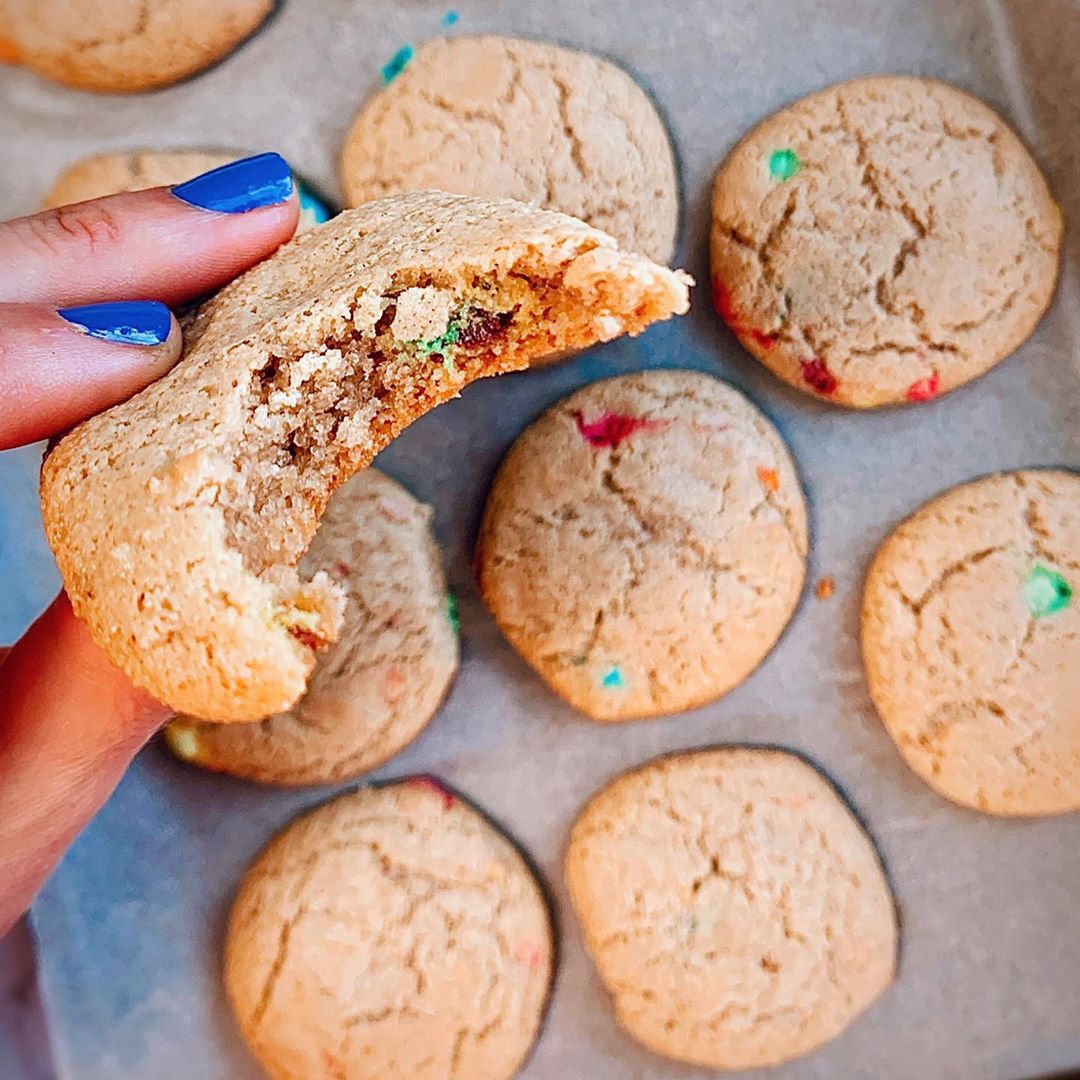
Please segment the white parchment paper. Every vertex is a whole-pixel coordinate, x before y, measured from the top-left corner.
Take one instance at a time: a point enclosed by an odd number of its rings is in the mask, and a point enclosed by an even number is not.
[[[525,1077],[529,1080],[689,1080],[708,1074],[653,1057],[619,1032],[601,986],[584,955],[561,882],[560,860],[567,829],[585,798],[614,773],[659,752],[731,740],[794,746],[822,765],[860,809],[883,852],[903,910],[903,948],[898,982],[872,1011],[823,1051],[768,1074],[788,1078],[1013,1078],[1080,1064],[1080,816],[1034,822],[997,821],[955,808],[932,793],[905,768],[870,707],[857,654],[858,595],[868,556],[897,519],[945,487],[994,469],[1080,463],[1080,321],[1071,267],[1052,311],[1020,354],[970,388],[923,407],[860,415],[824,406],[785,388],[742,352],[714,315],[703,287],[689,316],[547,370],[480,383],[412,427],[380,458],[381,466],[435,506],[437,529],[462,613],[465,660],[443,713],[415,745],[376,776],[436,771],[490,810],[535,857],[552,892],[561,929],[561,957],[552,1010]],[[753,677],[722,701],[685,716],[616,727],[594,726],[553,697],[502,640],[477,601],[470,569],[471,544],[492,471],[515,436],[548,404],[595,378],[651,366],[694,367],[734,381],[774,419],[793,448],[810,499],[813,529],[811,580],[833,574],[837,593],[827,603],[808,595],[776,651]],[[732,143],[757,119],[805,92],[856,74],[896,71],[937,75],[967,88],[1000,109],[1031,143],[1067,213],[1079,221],[1080,17],[1072,0],[687,0],[677,4],[624,0],[461,0],[453,33],[499,31],[548,38],[605,53],[629,68],[652,93],[670,123],[680,162],[685,214],[677,261],[706,283],[708,195],[712,172]],[[233,1031],[217,976],[223,920],[232,890],[249,859],[279,826],[330,791],[283,792],[188,770],[151,745],[54,876],[33,911],[51,1027],[62,1080],[243,1080],[260,1075]],[[0,217],[31,211],[62,165],[101,148],[205,145],[282,151],[305,176],[335,193],[337,149],[357,107],[377,85],[380,67],[401,45],[441,33],[446,7],[431,0],[289,0],[269,27],[225,63],[185,85],[131,98],[93,96],[51,86],[22,71],[0,68]],[[57,587],[35,509],[36,449],[0,455],[0,632],[13,639]]]

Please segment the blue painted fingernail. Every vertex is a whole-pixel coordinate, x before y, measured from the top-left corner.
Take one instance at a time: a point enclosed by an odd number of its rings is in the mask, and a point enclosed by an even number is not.
[[[292,172],[285,160],[278,153],[265,153],[226,164],[172,188],[172,194],[187,203],[201,209],[225,213],[244,213],[258,208],[280,204],[288,200],[293,190]]]
[[[169,307],[155,301],[123,301],[100,303],[59,309],[57,313],[65,320],[81,329],[90,336],[104,340],[130,345],[153,346],[162,344],[168,339],[172,323]]]

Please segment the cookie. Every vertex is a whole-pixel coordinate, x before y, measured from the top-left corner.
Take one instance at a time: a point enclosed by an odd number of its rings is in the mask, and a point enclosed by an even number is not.
[[[983,103],[952,87],[929,79],[888,76],[853,80],[813,94],[765,120],[738,144],[718,172],[713,195],[712,269],[715,306],[744,346],[771,371],[797,388],[837,404],[862,408],[928,400],[985,373],[1027,339],[1050,302],[1057,277],[1062,226],[1060,213],[1036,164],[1015,134]]]
[[[476,558],[481,595],[510,642],[557,693],[595,720],[618,721],[682,711],[718,698],[746,678],[774,645],[797,604],[805,574],[808,517],[791,457],[776,431],[754,406],[730,386],[697,372],[656,370],[608,379],[584,388],[556,405],[518,439],[500,468],[486,506]]]
[[[165,731],[166,744],[182,759],[212,769],[269,783],[308,784],[337,782],[379,766],[408,745],[430,721],[446,694],[457,667],[458,649],[439,553],[430,532],[431,509],[416,501],[403,487],[371,467],[358,473],[334,494],[298,570],[306,578],[324,570],[345,592],[346,603],[340,639],[319,656],[305,696],[290,710],[257,724],[220,725],[184,719],[172,722]]]
[[[267,847],[246,873],[230,915],[225,948],[225,986],[237,1023],[252,1052],[274,1080],[346,1077],[350,1080],[443,1080],[508,1080],[519,1070],[538,1034],[551,983],[554,947],[551,923],[542,891],[516,848],[476,811],[428,777],[369,789],[335,799],[292,824]]]
[[[810,1052],[841,1033],[886,990],[895,977],[898,943],[897,910],[874,846],[827,780],[799,757],[769,748],[725,748],[679,754],[653,761],[616,779],[594,796],[573,827],[565,860],[566,883],[589,951],[614,1002],[618,1021],[631,1036],[658,1054],[712,1068],[733,1069],[774,1065]]]
[[[106,0],[90,4],[87,0],[31,0],[6,6],[0,46],[0,54],[7,62],[19,64],[55,81],[86,90],[121,93],[141,91],[167,85],[205,69],[231,52],[260,26],[273,9],[274,0],[177,0],[156,4],[141,0]]]
[[[79,160],[64,170],[44,199],[40,209],[45,210],[120,193],[160,186],[174,186],[237,159],[238,155],[205,151],[159,150],[102,153]],[[329,219],[332,211],[302,181],[296,181],[300,212],[297,231],[301,232]]]
[[[341,172],[347,204],[354,206],[385,195],[428,188],[486,197],[508,197],[572,214],[613,235],[621,246],[666,263],[672,256],[678,219],[678,192],[673,152],[663,124],[649,98],[623,70],[595,55],[545,43],[498,36],[435,39],[422,45],[397,77],[371,99],[356,118],[343,147]]]
[[[338,637],[344,593],[324,572],[305,582],[295,570],[332,492],[411,422],[479,377],[524,368],[541,356],[640,331],[652,322],[687,310],[687,277],[616,249],[609,237],[569,217],[516,204],[425,192],[390,198],[347,212],[295,239],[209,299],[186,324],[184,357],[168,375],[131,399],[79,425],[53,448],[43,464],[41,487],[44,526],[75,610],[112,661],[139,685],[180,713],[218,721],[252,721],[286,710],[300,697],[319,649]]]
[[[954,802],[993,814],[1011,816],[1047,815],[1080,809],[1080,476],[1069,472],[1042,470],[996,474],[952,489],[925,504],[895,530],[875,556],[866,581],[862,617],[862,647],[871,695],[887,729],[907,763],[928,784]]]

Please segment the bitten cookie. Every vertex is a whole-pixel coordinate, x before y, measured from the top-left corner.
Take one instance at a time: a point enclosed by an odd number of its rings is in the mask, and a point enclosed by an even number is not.
[[[204,151],[160,150],[104,153],[79,160],[64,170],[43,201],[41,209],[45,210],[120,193],[160,186],[173,186],[236,160],[239,155]],[[297,231],[301,232],[330,218],[332,212],[302,181],[295,180],[300,208]]]
[[[457,667],[458,649],[439,553],[430,532],[431,509],[416,501],[403,487],[371,467],[357,474],[334,494],[298,570],[306,578],[324,570],[345,592],[346,602],[340,639],[320,655],[305,695],[291,710],[257,724],[220,725],[185,719],[172,722],[165,731],[166,742],[177,756],[200,766],[269,783],[292,784],[328,783],[351,777],[384,763],[411,742],[432,718],[444,698]]]
[[[853,80],[809,96],[762,122],[737,145],[718,172],[713,196],[712,269],[715,307],[745,347],[769,369],[797,388],[839,404],[863,408],[928,400],[984,373],[1017,348],[1032,331],[1050,301],[1058,273],[1061,215],[1036,164],[1014,133],[985,104],[945,84],[926,79],[888,76]]]
[[[390,198],[347,212],[295,239],[212,297],[186,324],[184,357],[169,374],[126,402],[86,421],[59,442],[44,461],[41,486],[44,525],[72,603],[99,645],[130,678],[178,712],[211,720],[255,720],[287,709],[300,697],[319,648],[337,638],[344,594],[324,572],[305,582],[295,570],[332,492],[411,422],[479,377],[525,368],[537,358],[642,330],[650,323],[687,310],[689,278],[617,249],[609,237],[571,218],[505,200],[493,202],[428,192]]]
[[[1080,475],[1048,470],[996,474],[950,490],[922,506],[885,541],[870,567],[863,600],[862,647],[872,697],[885,725],[908,764],[930,785],[952,801],[993,814],[1012,816],[1053,814],[1080,809],[1080,597]]]
[[[85,0],[27,0],[4,5],[0,55],[5,61],[20,64],[58,82],[82,89],[105,92],[134,92],[167,85],[206,68],[229,53],[257,29],[274,7],[273,0],[172,0],[168,3],[152,3],[145,0],[108,0],[90,3]]]
[[[381,787],[364,789],[326,804],[298,820],[275,839],[247,871],[230,915],[225,948],[225,986],[241,1032],[259,1062],[275,1080],[346,1077],[350,1080],[508,1080],[518,1071],[537,1037],[549,991],[554,953],[551,923],[542,892],[517,849],[483,817],[428,777]]]
[[[613,235],[622,246],[664,263],[671,259],[677,226],[678,194],[673,152],[663,124],[649,98],[624,71],[598,56],[549,44],[505,37],[485,36],[433,40],[421,46],[401,75],[372,98],[356,119],[342,149],[342,181],[348,206],[406,191],[433,188],[486,197],[509,197],[572,214]]]
[[[801,759],[779,750],[728,748],[679,754],[653,761],[616,779],[592,798],[572,830],[565,865],[567,885],[590,953],[614,1001],[618,1020],[631,1036],[661,1055],[713,1068],[734,1069],[773,1065],[807,1053],[840,1034],[885,991],[895,977],[898,942],[897,912],[874,846],[826,779]]]
[[[595,720],[616,721],[678,712],[718,698],[746,678],[773,646],[795,608],[804,579],[808,537],[805,505],[791,457],[774,428],[741,394],[718,380],[691,371],[647,371],[594,383],[556,405],[519,438],[502,464],[487,502],[476,557],[481,595],[510,642],[556,692]]]

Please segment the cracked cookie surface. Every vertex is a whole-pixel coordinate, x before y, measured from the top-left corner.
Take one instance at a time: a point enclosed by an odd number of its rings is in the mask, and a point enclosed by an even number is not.
[[[651,100],[624,71],[598,56],[545,43],[495,36],[436,39],[421,46],[407,68],[361,110],[345,142],[342,159],[342,182],[349,206],[389,194],[431,187],[468,195],[508,197],[572,214],[613,235],[622,246],[664,263],[672,257],[678,218],[677,179],[670,140]]]
[[[256,724],[219,725],[181,718],[167,725],[165,740],[177,757],[200,766],[269,783],[308,784],[335,782],[378,767],[408,745],[431,720],[446,694],[458,665],[458,641],[448,610],[448,597],[439,552],[430,531],[431,511],[390,478],[372,467],[357,474],[335,493],[299,569],[304,577],[324,571],[345,591],[346,601],[340,638],[320,655],[305,695],[291,710]]]
[[[392,1076],[417,1080],[508,1080],[517,1072],[536,1040],[548,996],[553,964],[553,935],[545,898],[520,853],[493,825],[430,777],[416,778],[339,797],[294,822],[269,845],[247,871],[231,911],[225,946],[225,985],[239,1028],[256,1057],[274,1080],[389,1080]]]
[[[573,827],[565,860],[566,882],[591,955],[614,1002],[619,1022],[632,1036],[659,1054],[714,1068],[769,1066],[809,1052],[837,1035],[877,999],[894,979],[898,941],[897,912],[875,847],[827,780],[801,758],[779,750],[745,747],[681,753],[655,760],[617,778],[593,797]]]
[[[957,803],[994,814],[1012,816],[1053,814],[1080,809],[1080,477],[1069,472],[1033,470],[992,475],[953,489],[925,504],[895,530],[878,551],[868,575],[863,601],[862,646],[871,695],[885,725],[910,767],[937,791]]]
[[[501,466],[487,502],[476,558],[482,598],[511,643],[557,693],[595,720],[616,721],[683,711],[719,697],[747,677],[775,643],[796,606],[804,579],[807,548],[806,508],[792,460],[779,435],[751,403],[729,385],[696,372],[660,370],[617,377],[590,385],[554,406],[517,440]]]
[[[713,194],[711,247],[714,301],[720,314],[747,349],[775,374],[799,389],[838,404],[864,408],[928,400],[979,376],[1015,350],[1028,337],[1051,300],[1058,270],[1062,217],[1036,164],[1015,134],[985,104],[943,83],[918,78],[880,77],[854,80],[811,95],[760,123],[737,145],[718,172]]]
[[[172,83],[206,68],[232,51],[258,28],[274,8],[274,0],[106,0],[89,4],[86,0],[15,0],[4,5],[0,41],[6,58],[61,83],[88,90],[117,93],[142,91]]]

